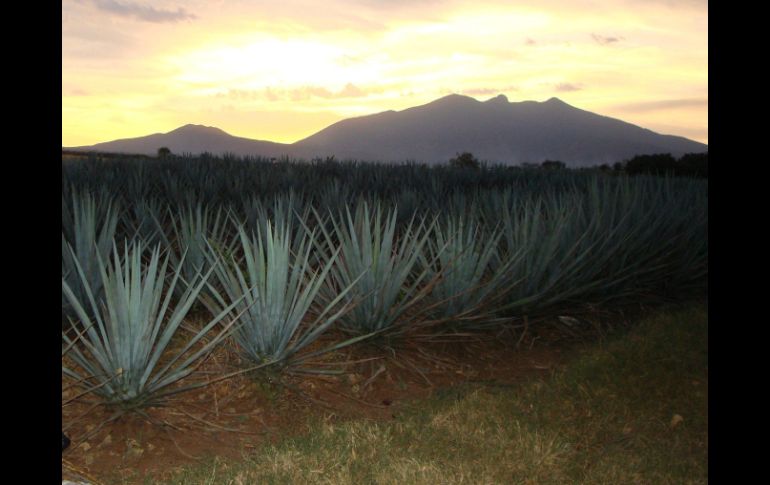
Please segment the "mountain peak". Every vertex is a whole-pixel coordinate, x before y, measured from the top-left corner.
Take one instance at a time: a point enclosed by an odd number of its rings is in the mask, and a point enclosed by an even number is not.
[[[495,104],[506,104],[509,102],[507,97],[503,94],[499,94],[499,95],[486,101],[486,103]]]
[[[201,134],[205,133],[220,134],[227,134],[219,128],[215,127],[208,126],[195,124],[186,124],[168,133],[184,133]]]
[[[556,97],[552,97],[543,103],[553,105],[558,105],[569,106],[567,103]]]
[[[478,103],[478,100],[469,96],[454,93],[445,96],[427,104],[448,104],[471,103]]]

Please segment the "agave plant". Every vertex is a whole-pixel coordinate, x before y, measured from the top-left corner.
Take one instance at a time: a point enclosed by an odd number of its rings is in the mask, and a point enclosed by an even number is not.
[[[365,278],[388,279],[377,259],[397,258],[416,222],[439,212],[467,218],[478,208],[485,215],[478,223],[480,238],[467,253],[448,246],[442,261],[437,260],[414,291],[422,291],[436,274],[443,273],[436,286],[449,285],[451,261],[484,254],[488,238],[500,231],[499,248],[492,251],[486,275],[473,287],[479,290],[497,274],[504,280],[499,287],[501,297],[483,308],[519,313],[564,303],[644,296],[652,290],[674,295],[680,289],[702,286],[708,273],[708,181],[644,176],[630,177],[598,175],[589,171],[552,171],[511,167],[482,167],[470,178],[447,167],[328,161],[316,163],[271,162],[257,159],[218,159],[209,155],[148,164],[139,160],[84,160],[62,163],[63,225],[62,274],[75,292],[79,281],[67,244],[73,249],[86,273],[94,275],[92,283],[98,300],[98,271],[86,269],[93,258],[74,246],[73,193],[122,194],[128,210],[124,232],[129,237],[137,234],[148,242],[172,242],[171,268],[176,268],[180,252],[189,251],[181,278],[188,280],[209,267],[203,255],[210,244],[228,249],[237,239],[222,217],[217,227],[217,210],[234,209],[233,218],[246,224],[249,234],[269,221],[280,234],[284,219],[302,220],[318,232],[309,267],[322,268],[329,254],[340,248],[338,259],[319,295],[328,302],[337,296],[349,264],[370,271],[342,301],[361,300],[363,306],[341,320],[350,331],[366,331],[355,322],[370,321],[372,329],[392,326],[394,316],[426,264],[414,264],[398,290],[384,290],[389,283],[364,283]],[[371,207],[381,204],[383,213],[399,208],[391,243],[385,231],[389,218],[383,216],[378,229],[369,229],[373,253],[375,233],[381,234],[382,254],[375,258],[342,249],[341,244],[364,248],[362,216],[353,210],[353,231],[343,208],[365,202]],[[457,298],[437,288],[432,297],[421,300],[429,306],[449,297],[446,312],[456,313],[464,297],[479,296],[476,290],[461,290]],[[150,206],[181,206],[190,208],[169,226],[165,218],[155,218]],[[442,227],[445,244],[462,246],[471,236],[452,237],[446,223]],[[101,229],[106,206],[97,195],[96,226]],[[334,216],[315,221],[303,217],[311,205],[320,213]],[[422,249],[434,254],[440,247],[433,232]],[[416,300],[397,319],[425,307]],[[294,224],[291,248],[304,237]],[[258,196],[244,202],[244,189]],[[137,198],[154,200],[146,209]],[[412,254],[403,252],[404,265]],[[224,233],[227,242],[217,240]]]
[[[86,282],[97,301],[102,299],[102,283],[98,265],[98,258],[107,258],[113,243],[119,218],[116,204],[106,197],[96,198],[90,194],[72,193],[72,211],[63,199],[62,208],[62,276],[81,301],[85,301],[86,297],[85,287],[82,280]],[[62,294],[62,308],[65,313],[72,313],[66,299]],[[78,264],[82,270],[86,279],[81,279],[76,268]]]
[[[396,238],[396,226],[397,210],[392,210],[384,219],[380,206],[371,211],[365,202],[359,205],[354,219],[349,210],[340,218],[347,221],[342,223],[331,217],[332,231],[328,231],[323,223],[319,223],[327,248],[337,248],[340,253],[339,261],[332,268],[330,281],[322,290],[322,297],[328,302],[337,295],[340,288],[354,287],[345,297],[346,302],[356,301],[357,305],[340,319],[343,329],[355,334],[382,333],[395,333],[401,330],[394,327],[397,320],[424,298],[436,280],[429,277],[429,268],[417,270],[416,264],[429,237],[435,221],[428,224],[423,220],[417,225],[414,220]]]
[[[147,247],[152,247],[161,242],[165,250],[171,247],[170,242],[164,230],[166,226],[166,220],[160,199],[148,197],[137,199],[131,206],[131,209],[125,218],[125,225],[127,229],[127,237],[130,239],[140,239]]]
[[[227,242],[228,222],[228,216],[223,208],[213,209],[199,203],[194,206],[189,205],[179,213],[171,215],[172,227],[179,253],[170,252],[173,266],[180,269],[184,284],[178,287],[177,292],[183,291],[184,287],[196,280],[199,275],[208,272],[211,268],[208,256],[208,246],[212,244],[218,247],[228,248],[232,245]],[[204,296],[208,297],[208,289],[204,288]],[[179,257],[184,254],[184,258]]]
[[[600,293],[618,282],[618,275],[609,270],[608,261],[612,261],[616,255],[615,251],[621,243],[622,232],[610,222],[615,219],[606,216],[622,215],[620,211],[600,205],[594,213],[584,207],[585,196],[575,191],[551,192],[517,201],[517,206],[501,213],[503,233],[501,255],[493,259],[492,266],[507,265],[508,283],[506,309],[525,312],[553,305],[593,293]]]
[[[292,236],[291,243],[292,250],[296,252],[299,244],[305,238],[305,231],[302,226],[306,226],[310,210],[310,205],[304,203],[292,190],[287,193],[273,197],[271,201],[264,203],[253,195],[241,201],[241,205],[245,215],[242,225],[248,233],[256,233],[266,236],[268,223],[273,227],[275,232],[284,233],[287,228]],[[315,254],[310,257],[315,260]],[[300,220],[300,224],[294,223]]]
[[[242,313],[241,322],[234,334],[235,340],[244,357],[253,363],[270,365],[276,368],[295,366],[311,357],[354,343],[362,338],[349,339],[328,348],[300,355],[302,351],[312,344],[342,315],[350,309],[350,304],[340,307],[339,303],[349,292],[355,279],[323,308],[312,312],[317,314],[311,321],[303,323],[311,311],[318,294],[335,262],[336,254],[332,255],[322,268],[311,267],[312,234],[302,238],[292,247],[291,225],[286,220],[280,228],[273,228],[270,221],[250,235],[242,225],[238,227],[239,252],[243,252],[241,259],[211,247],[211,259],[216,268],[214,272],[216,284],[209,286],[215,300],[207,304],[215,313],[229,306],[232,312]]]
[[[244,198],[241,202],[242,209],[245,214],[245,227],[252,231],[257,231],[258,228],[264,228],[267,222],[271,221],[277,230],[282,230],[286,224],[291,224],[296,213],[304,212],[301,216],[306,218],[310,208],[304,204],[302,200],[294,191],[291,190],[286,193],[274,196],[271,200],[264,201],[253,194],[249,197]]]
[[[470,318],[477,320],[488,316],[494,307],[493,300],[499,296],[500,290],[506,281],[508,267],[504,264],[496,268],[495,272],[490,271],[489,266],[493,258],[498,256],[500,231],[494,230],[487,232],[478,221],[473,221],[471,217],[450,214],[443,224],[435,224],[433,237],[429,239],[423,259],[423,263],[438,280],[428,297],[435,302],[433,313],[438,317],[458,320]]]
[[[707,223],[700,210],[704,203],[687,204],[665,181],[655,180],[653,185],[643,180],[612,180],[593,178],[585,181],[582,189],[568,188],[562,192],[548,192],[521,200],[501,213],[503,226],[502,252],[492,261],[493,265],[509,264],[508,301],[504,307],[509,310],[525,311],[588,298],[603,300],[632,295],[644,289],[664,285],[667,280],[696,278],[706,270],[707,251],[698,242],[703,240]]]
[[[622,243],[616,244],[616,257],[609,265],[611,271],[631,289],[664,290],[679,288],[685,290],[692,283],[700,284],[708,273],[708,212],[707,195],[700,190],[692,190],[693,186],[689,184],[677,186],[672,179],[654,179],[634,178],[623,182],[602,197],[616,199],[625,216],[616,224],[622,237]],[[617,268],[617,260],[624,262],[624,268]]]
[[[180,381],[193,373],[197,365],[228,333],[236,319],[231,319],[222,329],[214,330],[238,302],[225,309],[191,337],[187,337],[181,349],[170,353],[169,344],[206,281],[204,277],[199,277],[185,289],[178,301],[172,308],[172,296],[181,276],[179,268],[172,274],[168,289],[164,289],[167,273],[168,255],[161,262],[159,245],[152,251],[146,268],[141,262],[145,250],[141,242],[126,243],[122,255],[114,245],[111,261],[103,262],[101,257],[97,258],[105,298],[101,304],[95,298],[85,273],[76,260],[76,268],[87,296],[87,301],[81,301],[62,277],[62,291],[74,309],[78,319],[69,320],[82,341],[76,344],[66,333],[62,332],[63,347],[69,348],[69,355],[75,366],[62,366],[63,373],[83,383],[93,378],[103,383],[91,390],[107,403],[127,410],[160,404],[168,396],[197,386],[174,386]],[[214,337],[203,343],[203,338],[213,333]]]

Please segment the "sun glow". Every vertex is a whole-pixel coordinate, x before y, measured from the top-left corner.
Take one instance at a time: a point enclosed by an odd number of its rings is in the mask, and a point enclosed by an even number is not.
[[[216,85],[222,88],[255,89],[279,85],[284,86],[301,86],[310,84],[339,89],[351,82],[368,82],[376,76],[365,63],[344,63],[344,58],[351,53],[341,46],[309,40],[268,38],[264,37],[238,45],[220,45],[207,47],[171,58],[166,61],[179,71],[175,79],[184,85]]]

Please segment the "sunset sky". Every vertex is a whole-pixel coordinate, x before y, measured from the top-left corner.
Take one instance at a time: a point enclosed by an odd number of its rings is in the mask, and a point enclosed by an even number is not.
[[[555,96],[578,108],[621,119],[661,133],[680,135],[708,144],[708,0],[469,0],[204,0],[62,0],[62,146],[75,146],[169,131],[188,123],[216,126],[233,135],[280,142],[295,142],[343,118],[420,105],[451,93],[466,94],[482,101],[503,93],[512,101],[543,101]]]

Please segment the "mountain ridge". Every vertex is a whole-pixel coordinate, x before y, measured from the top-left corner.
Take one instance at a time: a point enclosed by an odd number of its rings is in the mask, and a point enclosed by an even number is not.
[[[612,163],[643,154],[670,153],[675,156],[708,150],[709,146],[680,136],[660,134],[624,121],[577,108],[556,97],[543,101],[524,101],[510,102],[503,93],[484,101],[458,94],[450,94],[425,104],[398,111],[391,110],[340,120],[309,136],[292,143],[281,143],[234,136],[217,127],[189,123],[168,132],[62,149],[77,151],[97,151],[154,155],[159,147],[166,146],[174,153],[225,153],[269,157],[312,158],[334,156],[338,159],[355,159],[367,161],[403,162],[409,160],[430,163],[441,163],[461,152],[471,152],[480,160],[504,164],[539,163],[546,159],[563,161],[569,166],[577,167]]]

